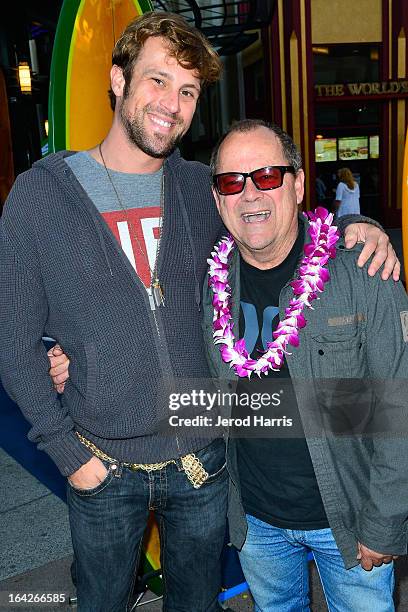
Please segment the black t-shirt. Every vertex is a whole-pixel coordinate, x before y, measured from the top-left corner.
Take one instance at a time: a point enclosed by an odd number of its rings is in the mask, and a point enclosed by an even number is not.
[[[289,370],[285,361],[280,371],[270,371],[261,377],[251,376],[250,380],[241,378],[238,385],[238,394],[270,393],[277,390],[283,390],[280,406],[267,406],[256,410],[256,415],[268,418],[286,418],[292,420],[292,427],[279,427],[266,430],[260,435],[268,437],[237,437],[236,444],[243,504],[246,512],[277,527],[308,530],[329,527],[304,434]],[[279,266],[268,270],[260,270],[241,260],[241,292],[240,329],[246,342],[247,349],[253,359],[259,358],[259,351],[267,350],[266,343],[272,341],[272,334],[279,321],[279,295],[282,289],[293,276],[303,244],[303,237],[300,233],[289,255]],[[239,408],[233,413],[243,417],[243,408]],[[246,414],[253,413],[250,408],[246,408]]]

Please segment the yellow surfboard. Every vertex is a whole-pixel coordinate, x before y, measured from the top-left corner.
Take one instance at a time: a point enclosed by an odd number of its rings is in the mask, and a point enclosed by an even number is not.
[[[57,27],[51,67],[49,105],[49,152],[65,149],[81,150],[93,147],[106,135],[112,120],[112,116],[108,96],[112,49],[125,27],[131,20],[152,8],[149,0],[64,0]]]
[[[141,560],[141,569],[143,574],[147,574],[153,570],[157,570],[161,567],[160,562],[160,543],[158,526],[151,512],[148,524],[145,534],[143,549],[144,554]],[[163,584],[161,579],[158,577],[149,581],[149,586],[152,591],[158,595],[163,595]]]

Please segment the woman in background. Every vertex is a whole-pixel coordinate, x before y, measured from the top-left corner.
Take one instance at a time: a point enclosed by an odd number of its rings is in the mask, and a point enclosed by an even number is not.
[[[360,204],[359,200],[360,192],[358,183],[354,179],[351,171],[348,167],[339,169],[337,174],[339,179],[339,183],[336,190],[335,209],[338,217],[348,214],[360,214]]]

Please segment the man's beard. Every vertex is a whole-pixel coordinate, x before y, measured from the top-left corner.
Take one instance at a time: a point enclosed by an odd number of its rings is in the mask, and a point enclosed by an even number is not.
[[[120,119],[130,142],[150,157],[157,158],[166,158],[172,153],[182,138],[183,132],[175,134],[171,137],[156,133],[150,136],[144,127],[143,122],[145,116],[148,111],[152,110],[150,106],[145,107],[137,116],[129,117],[125,112],[123,102],[120,109]],[[175,121],[174,117],[168,117]],[[160,115],[164,114],[161,110]]]

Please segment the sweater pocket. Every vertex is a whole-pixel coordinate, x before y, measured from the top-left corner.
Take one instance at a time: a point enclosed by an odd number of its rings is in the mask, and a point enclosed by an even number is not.
[[[66,355],[70,358],[69,373],[69,377],[66,383],[64,393],[61,397],[63,402],[66,402],[70,413],[74,412],[74,414],[87,412],[95,406],[97,390],[98,368],[97,350],[95,343],[86,343],[75,347],[65,340],[61,345]]]
[[[64,394],[69,413],[79,428],[102,438],[127,438],[154,433],[157,429],[157,401],[164,396],[157,390],[162,388],[163,381],[152,378],[146,380],[146,372],[152,372],[152,364],[148,355],[145,360],[137,359],[138,355],[132,356],[132,351],[126,351],[126,343],[117,337],[94,340],[89,338],[81,346],[81,350],[69,354],[72,365],[72,378]],[[75,366],[76,357],[81,352],[81,367]]]

